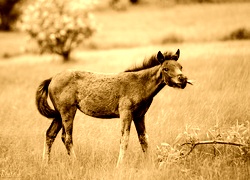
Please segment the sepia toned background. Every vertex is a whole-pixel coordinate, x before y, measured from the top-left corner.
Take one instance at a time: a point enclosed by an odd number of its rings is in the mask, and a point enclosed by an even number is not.
[[[102,1],[66,0],[58,2],[71,3],[62,14],[67,16],[56,16],[50,5],[36,7],[34,3],[44,1],[40,0],[33,1],[29,0],[14,1],[0,0],[1,19],[0,44],[0,178],[33,179],[223,179],[248,179],[250,175],[250,155],[243,157],[239,154],[224,153],[225,147],[216,147],[218,154],[202,153],[209,147],[205,147],[182,161],[167,163],[163,168],[159,168],[158,147],[163,143],[174,144],[178,135],[188,129],[199,131],[199,139],[204,140],[208,139],[207,131],[213,128],[217,129],[217,136],[220,130],[229,129],[223,136],[235,136],[237,140],[246,143],[250,135],[250,83],[250,20],[250,0],[146,0],[130,1],[126,0],[114,1],[108,0]],[[120,135],[120,119],[105,120],[93,118],[77,112],[74,123],[74,144],[78,162],[70,163],[66,151],[59,134],[52,148],[52,163],[47,166],[42,163],[42,157],[44,138],[44,134],[51,122],[39,114],[35,105],[35,92],[41,81],[53,76],[63,70],[73,68],[89,71],[105,73],[118,73],[160,51],[175,51],[180,48],[180,57],[179,61],[182,65],[184,74],[195,81],[194,85],[181,90],[165,87],[155,98],[146,116],[146,124],[150,146],[150,162],[143,161],[143,156],[134,126],[132,127],[125,168],[115,169],[119,151]],[[72,45],[69,58],[52,51],[51,45],[62,47],[55,39],[68,32],[72,33],[79,38],[79,42]],[[43,17],[45,22],[53,22],[54,25],[37,26],[36,35],[31,36],[27,29],[35,26]],[[47,47],[42,43],[48,35],[47,44],[53,43]],[[69,24],[79,18],[75,25]],[[58,34],[54,29],[59,28]],[[13,1],[13,6],[8,6]]]

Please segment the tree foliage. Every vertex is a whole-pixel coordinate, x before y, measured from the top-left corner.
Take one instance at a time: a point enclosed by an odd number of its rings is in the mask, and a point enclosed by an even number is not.
[[[21,28],[29,34],[31,38],[35,40],[39,47],[41,53],[47,52],[51,53],[55,53],[63,57],[65,61],[69,60],[70,54],[74,48],[75,48],[81,43],[88,38],[92,36],[96,29],[95,22],[91,13],[90,13],[93,3],[92,1],[76,0],[36,0],[35,2],[26,7],[20,23]]]
[[[0,30],[8,31],[12,29],[11,28],[12,24],[16,21],[20,14],[21,13],[16,6],[18,4],[23,1],[21,0],[0,0]]]

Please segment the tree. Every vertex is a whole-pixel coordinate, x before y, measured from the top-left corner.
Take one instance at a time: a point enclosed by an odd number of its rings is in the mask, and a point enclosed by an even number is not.
[[[34,3],[25,8],[24,14],[21,20],[21,28],[29,34],[31,38],[35,40],[39,47],[41,53],[47,52],[51,53],[55,53],[63,57],[66,62],[70,59],[70,54],[74,48],[75,48],[86,39],[92,36],[96,29],[95,21],[92,17],[90,10],[92,6],[92,1],[80,0],[36,0]]]
[[[109,4],[113,9],[118,10],[126,10],[127,8],[128,3],[135,4],[133,5],[139,4],[140,1],[138,0],[110,0],[109,3]]]
[[[23,0],[0,0],[0,30],[8,31],[12,29],[11,28],[12,24],[16,21],[20,14],[20,12],[17,7],[15,6]]]

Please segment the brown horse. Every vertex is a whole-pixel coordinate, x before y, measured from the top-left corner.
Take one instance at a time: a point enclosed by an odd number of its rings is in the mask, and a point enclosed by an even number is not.
[[[179,48],[176,53],[166,52],[162,54],[159,50],[158,55],[154,55],[149,59],[145,59],[143,63],[118,74],[103,74],[73,70],[64,71],[56,75],[52,78],[43,81],[40,85],[36,93],[36,104],[39,112],[44,116],[53,120],[46,133],[46,138],[44,152],[44,157],[49,162],[51,147],[59,131],[62,129],[62,140],[66,147],[68,154],[75,156],[73,148],[72,134],[73,128],[73,122],[77,109],[89,116],[100,118],[121,118],[121,133],[120,150],[117,165],[121,164],[128,145],[131,123],[133,121],[135,125],[143,152],[147,152],[148,144],[144,118],[146,113],[150,106],[155,95],[166,85],[173,87],[185,89],[187,83],[192,84],[182,73],[182,67],[177,61],[180,54]],[[54,109],[49,106],[47,101],[48,93]]]

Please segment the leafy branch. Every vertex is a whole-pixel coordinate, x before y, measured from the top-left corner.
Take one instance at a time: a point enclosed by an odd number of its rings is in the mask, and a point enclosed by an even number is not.
[[[177,162],[178,160],[183,159],[191,154],[197,146],[209,145],[213,145],[214,149],[214,154],[215,156],[216,149],[215,145],[226,145],[227,147],[225,153],[229,157],[235,153],[235,149],[229,147],[237,147],[238,151],[243,158],[250,158],[250,124],[247,120],[244,124],[239,124],[237,120],[236,124],[229,128],[225,129],[215,126],[209,129],[206,133],[207,139],[204,138],[204,134],[200,133],[200,127],[192,127],[191,125],[187,125],[184,131],[177,136],[173,147],[167,143],[161,143],[161,145],[157,147],[158,162],[161,164],[159,165]],[[200,148],[204,151],[207,149]],[[202,136],[204,140],[200,140]]]
[[[193,151],[196,146],[201,145],[216,144],[220,144],[229,145],[241,147],[246,147],[250,148],[247,144],[243,144],[239,143],[230,142],[215,140],[208,140],[204,141],[199,141],[194,143],[190,142],[183,143],[181,146],[187,145],[191,145],[190,150],[184,155],[182,155],[182,157],[186,157],[187,156]]]

